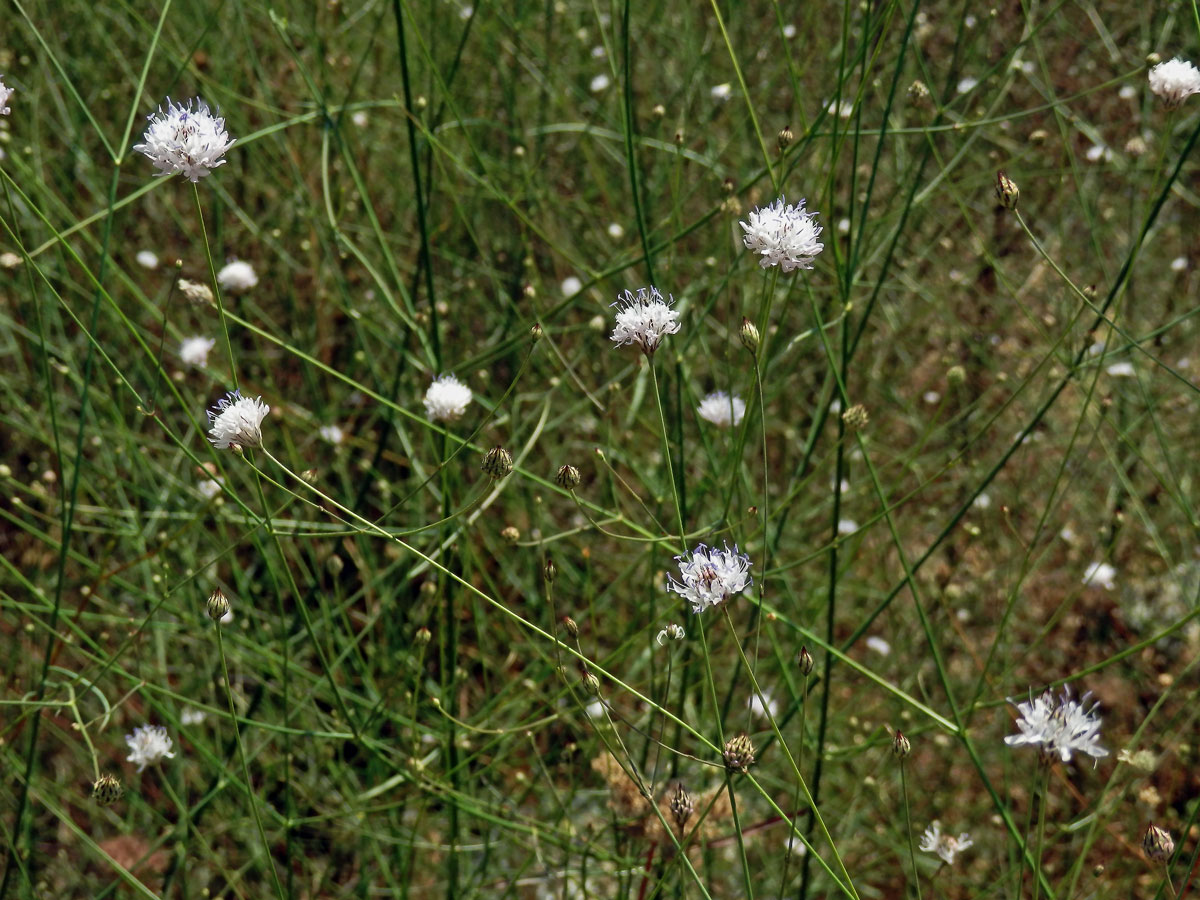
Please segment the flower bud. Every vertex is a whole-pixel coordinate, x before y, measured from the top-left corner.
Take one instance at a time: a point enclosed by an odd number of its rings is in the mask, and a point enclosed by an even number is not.
[[[923,81],[915,80],[909,87],[907,92],[910,101],[916,104],[921,104],[928,100],[930,93],[928,88]]]
[[[793,142],[795,136],[789,125],[785,126],[778,134],[777,139],[778,147],[781,152],[786,150],[789,145]]]
[[[568,616],[563,619],[564,626],[569,636],[573,639],[577,639],[578,637],[579,630],[577,622],[572,617]]]
[[[586,672],[583,676],[582,680],[585,688],[590,694],[599,696],[600,691],[600,683],[598,678],[590,672]]]
[[[803,675],[807,678],[813,671],[815,664],[815,660],[805,645],[802,647],[798,657],[798,665]]]
[[[553,583],[557,576],[557,569],[552,559],[547,558],[544,564],[543,571],[544,579],[549,583]]]
[[[509,525],[501,530],[500,535],[508,544],[516,544],[520,539],[520,532],[515,526]]]
[[[567,490],[573,490],[580,484],[581,478],[579,470],[575,467],[570,465],[564,464],[558,470],[555,479],[556,483],[561,487]]]
[[[1013,210],[1017,208],[1019,193],[1018,185],[1002,172],[997,172],[997,179],[995,189],[997,198],[1003,208]]]
[[[842,420],[849,429],[856,430],[862,428],[869,422],[869,415],[866,407],[861,404],[855,404],[845,411],[842,415]]]
[[[1153,824],[1150,824],[1144,836],[1142,845],[1147,857],[1152,861],[1165,862],[1174,852],[1175,844],[1170,834],[1167,830]]]
[[[739,334],[740,339],[743,345],[752,353],[756,353],[760,344],[760,334],[758,329],[749,319],[744,317]]]
[[[694,801],[682,784],[678,783],[670,803],[670,811],[677,827],[682,831],[694,811]]]
[[[531,327],[530,332],[531,338],[534,343],[540,341],[543,336],[543,330],[540,324],[536,323]],[[532,288],[528,289],[532,291]]]
[[[513,460],[510,452],[505,448],[497,446],[487,452],[484,457],[481,470],[495,480],[499,480],[510,474],[513,469]]]
[[[219,621],[229,614],[231,607],[229,601],[218,588],[210,597],[207,602],[207,615],[215,621]]]
[[[414,639],[417,644],[420,645],[428,644],[432,637],[430,629],[427,627],[423,626],[418,628],[414,634]]]
[[[111,774],[103,774],[93,785],[91,796],[93,801],[101,807],[108,807],[120,800],[124,793],[123,788],[119,780]]]
[[[755,749],[749,737],[743,733],[729,740],[724,747],[723,756],[725,764],[728,770],[744,773],[755,763]]]
[[[946,376],[948,384],[959,385],[964,383],[966,379],[966,372],[964,367],[960,365],[954,365],[947,370]]]
[[[906,758],[910,755],[912,749],[910,741],[898,729],[893,739],[892,746],[893,755],[902,760]]]

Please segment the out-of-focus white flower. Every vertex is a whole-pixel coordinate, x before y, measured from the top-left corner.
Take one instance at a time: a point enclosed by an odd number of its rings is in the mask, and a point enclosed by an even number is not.
[[[603,91],[608,88],[611,82],[607,74],[601,73],[592,78],[589,84],[590,91],[594,93],[598,93]]]
[[[1093,144],[1085,153],[1085,158],[1091,162],[1109,161],[1112,157],[1112,152],[1110,148],[1103,144]]]
[[[585,711],[589,718],[596,719],[601,719],[605,717],[605,708],[603,703],[599,700],[594,700],[585,706]]]
[[[239,293],[247,291],[255,287],[258,283],[258,278],[251,264],[241,260],[233,259],[220,269],[217,274],[217,280],[222,289],[234,293]]]
[[[732,87],[730,83],[724,83],[713,86],[710,90],[710,95],[712,99],[719,102],[723,102],[729,99],[732,95]]]
[[[883,638],[876,636],[870,636],[866,639],[865,643],[868,648],[884,656],[890,655],[891,650],[891,645]]]
[[[1116,377],[1131,377],[1135,375],[1135,369],[1132,363],[1128,361],[1121,361],[1107,366],[1105,371],[1109,376]]]
[[[205,711],[196,707],[187,707],[181,712],[180,719],[181,724],[187,726],[200,724],[204,722],[207,716]]]
[[[1184,255],[1176,258],[1171,262],[1170,267],[1172,271],[1179,272],[1185,271],[1188,266],[1188,260]]]
[[[647,356],[652,355],[666,335],[677,333],[680,329],[678,314],[672,307],[673,298],[665,301],[656,287],[639,288],[636,295],[626,290],[613,305],[618,308],[614,330],[610,337],[618,346],[637,345]]]
[[[568,298],[578,293],[582,288],[582,281],[577,277],[573,276],[569,276],[561,282],[561,289],[564,297]]]
[[[854,520],[847,518],[843,518],[838,520],[837,530],[838,534],[844,536],[853,534],[859,530],[859,524]]]
[[[130,750],[128,761],[137,764],[137,771],[141,772],[149,765],[155,764],[166,758],[174,758],[175,754],[171,747],[173,743],[164,727],[146,725],[135,729],[133,733],[125,736],[125,740]]]
[[[666,640],[682,640],[685,636],[684,630],[679,624],[671,623],[662,629],[658,634],[656,638],[658,644],[662,646]]]
[[[253,399],[242,397],[236,389],[217,402],[213,409],[208,411],[211,427],[209,431],[211,441],[217,449],[225,449],[235,445],[239,447],[256,447],[262,444],[261,423],[271,408],[258,397]]]
[[[621,224],[613,222],[607,228],[607,232],[612,239],[619,239],[624,236],[625,230]]]
[[[1111,591],[1115,586],[1115,578],[1118,571],[1111,565],[1102,561],[1095,561],[1088,565],[1081,582],[1086,586],[1099,586]]]
[[[760,266],[766,268],[778,264],[785,273],[799,268],[810,269],[815,258],[823,249],[823,245],[818,239],[822,230],[815,220],[816,213],[806,212],[804,199],[795,205],[789,205],[781,197],[769,206],[755,209],[749,214],[749,223],[739,222],[744,231],[743,242],[746,248],[761,256]]]
[[[443,374],[433,381],[428,389],[424,398],[424,404],[427,417],[432,421],[454,421],[464,414],[473,397],[471,389],[461,382],[452,374]]]
[[[964,832],[956,836],[941,833],[940,822],[935,820],[924,832],[919,846],[922,851],[936,854],[947,864],[953,864],[956,854],[972,846],[973,842],[968,833]]]
[[[319,433],[322,438],[328,442],[335,445],[341,444],[344,439],[344,432],[342,428],[335,424],[332,424],[319,427]]]
[[[206,500],[210,500],[221,493],[221,483],[218,479],[209,478],[198,483],[197,488],[201,494]]]
[[[956,88],[959,95],[968,93],[978,85],[978,80],[971,77],[963,77],[958,83]]]
[[[757,693],[753,694],[748,698],[747,707],[753,716],[760,718],[776,718],[778,714],[778,703],[773,697],[770,691],[763,690],[761,696]]]
[[[10,113],[8,102],[15,89],[7,87],[0,76],[0,115],[9,115]]]
[[[726,543],[724,549],[710,548],[700,543],[691,553],[676,557],[680,572],[680,582],[668,575],[668,590],[678,593],[691,603],[694,613],[700,613],[710,607],[715,607],[744,590],[753,581],[749,574],[750,562],[748,555],[741,554],[736,546],[731,550]]]
[[[1200,92],[1200,71],[1190,62],[1176,57],[1169,61],[1162,62],[1154,66],[1148,74],[1149,84],[1152,92],[1161,97],[1169,108],[1177,107],[1189,96]]]
[[[783,35],[786,39],[790,39],[794,38],[797,32],[796,28],[794,24],[788,23],[783,27]]]
[[[134,145],[132,149],[147,156],[159,170],[158,174],[167,175],[182,172],[191,182],[197,182],[226,161],[222,157],[235,141],[226,132],[223,118],[215,116],[202,99],[194,98],[185,104],[175,104],[168,97],[166,112],[161,108],[148,118],[150,123],[141,144]]]
[[[179,353],[181,359],[186,365],[201,367],[207,366],[207,356],[215,344],[215,339],[208,338],[201,336],[193,336],[182,340]]]
[[[211,289],[205,284],[180,278],[177,283],[180,292],[191,302],[198,305],[214,305],[215,301]]]
[[[135,258],[137,263],[143,267],[149,269],[153,269],[157,268],[159,264],[159,260],[156,254],[149,250],[142,250],[137,253]]]
[[[1056,698],[1049,689],[1039,697],[1028,702],[1014,703],[1021,714],[1016,723],[1020,733],[1005,737],[1005,743],[1011,746],[1026,745],[1039,746],[1047,757],[1058,756],[1064,763],[1070,761],[1073,752],[1085,753],[1097,760],[1109,755],[1109,751],[1098,744],[1101,721],[1095,713],[1098,704],[1093,704],[1090,709],[1084,709],[1090,694],[1085,694],[1078,700],[1072,699],[1068,688],[1064,687],[1061,697]]]
[[[745,402],[737,395],[732,396],[723,391],[716,391],[705,396],[697,409],[698,416],[719,427],[727,427],[739,425],[744,417],[746,406]]]
[[[358,110],[351,114],[351,121],[356,127],[361,128],[365,127],[368,123],[369,119],[368,113],[363,110]]]

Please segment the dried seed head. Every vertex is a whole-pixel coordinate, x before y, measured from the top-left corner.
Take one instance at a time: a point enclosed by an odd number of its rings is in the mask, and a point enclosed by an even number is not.
[[[691,796],[683,787],[682,783],[678,783],[670,803],[670,811],[678,828],[682,831],[688,821],[694,812],[694,802]]]
[[[927,86],[921,80],[916,80],[908,87],[908,98],[914,103],[921,104],[929,100],[930,92]]]
[[[898,729],[893,739],[892,746],[892,752],[898,759],[902,760],[906,758],[911,754],[912,748],[909,739],[902,734]]]
[[[995,188],[997,199],[1004,208],[1014,210],[1018,207],[1019,191],[1017,184],[1002,172],[997,172],[997,179]]]
[[[214,305],[215,301],[211,289],[205,284],[184,279],[180,279],[176,285],[187,300],[198,305]]]
[[[813,671],[815,664],[815,660],[805,645],[802,647],[798,657],[798,665],[803,675],[807,678]]]
[[[520,532],[515,526],[509,525],[501,530],[500,535],[505,541],[511,544],[517,543],[520,539]]]
[[[723,754],[725,764],[728,770],[736,772],[746,773],[755,762],[755,750],[749,737],[744,734],[740,734],[726,742]]]
[[[1143,849],[1149,859],[1158,862],[1165,862],[1174,852],[1175,844],[1170,834],[1167,830],[1153,824],[1150,824],[1146,832],[1142,843]]]
[[[513,469],[513,459],[510,452],[505,448],[497,446],[487,452],[484,457],[481,470],[494,479],[499,480],[510,474]]]
[[[581,478],[579,470],[573,466],[564,464],[558,469],[555,480],[558,485],[567,490],[573,490],[580,484]]]
[[[120,800],[124,793],[123,788],[119,780],[111,774],[103,774],[93,785],[91,796],[93,801],[99,806],[108,807]]]
[[[869,422],[869,415],[865,406],[861,404],[855,404],[845,411],[842,416],[843,421],[848,428],[855,430],[862,428]]]
[[[210,597],[207,602],[207,615],[216,621],[219,621],[229,614],[231,608],[229,601],[218,588]]]
[[[760,343],[760,334],[758,329],[749,319],[744,317],[739,334],[740,339],[743,345],[752,353],[756,353]]]

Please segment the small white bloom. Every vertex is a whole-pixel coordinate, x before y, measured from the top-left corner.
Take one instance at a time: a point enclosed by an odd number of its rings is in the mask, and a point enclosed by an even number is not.
[[[763,690],[761,696],[757,693],[753,694],[748,698],[747,707],[753,716],[760,718],[776,718],[778,714],[778,703],[773,697],[770,691]]]
[[[839,233],[844,234],[848,234],[851,229],[851,222],[849,218],[843,218],[839,220],[837,227]]]
[[[823,249],[823,245],[818,239],[822,229],[815,221],[816,213],[806,212],[804,199],[794,206],[786,204],[785,198],[781,197],[771,205],[753,210],[749,216],[749,223],[739,222],[744,231],[743,242],[746,248],[761,256],[760,266],[764,268],[779,264],[785,273],[799,268],[811,270],[814,259]]]
[[[973,507],[984,510],[990,508],[992,502],[989,494],[985,493],[981,493],[971,502]]]
[[[656,638],[658,644],[662,646],[666,640],[681,640],[686,636],[683,628],[677,624],[671,623],[659,632]]]
[[[351,114],[351,121],[357,128],[364,128],[368,123],[369,117],[366,111],[362,110],[358,110]]]
[[[344,433],[342,428],[335,424],[332,424],[319,427],[319,433],[321,437],[329,443],[337,445],[341,444],[344,438]]]
[[[959,95],[968,93],[974,89],[979,83],[977,79],[970,77],[964,77],[957,83],[957,91]]]
[[[1132,84],[1128,84],[1121,87],[1118,92],[1118,95],[1121,99],[1128,100],[1134,99],[1138,93],[1137,89]]]
[[[1112,157],[1112,150],[1105,145],[1101,144],[1094,144],[1085,152],[1085,157],[1088,161],[1093,162],[1109,161]]]
[[[603,91],[608,88],[611,82],[607,74],[602,73],[592,78],[589,84],[590,91],[594,93],[598,93]]]
[[[128,761],[137,764],[137,771],[141,772],[149,765],[155,764],[166,758],[174,758],[175,754],[171,747],[173,743],[164,727],[147,725],[135,729],[133,733],[125,736],[125,740],[130,750]]]
[[[217,280],[222,289],[234,293],[239,293],[247,291],[255,287],[258,283],[258,278],[251,264],[241,260],[233,259],[218,271]]]
[[[924,832],[919,846],[922,851],[936,854],[947,864],[952,864],[957,853],[972,846],[973,842],[968,833],[964,832],[955,837],[949,834],[942,834],[939,822],[935,820]]]
[[[149,269],[153,269],[157,268],[159,264],[159,260],[156,254],[149,250],[142,250],[137,253],[135,258],[137,263],[143,267]]]
[[[585,711],[589,718],[596,719],[601,719],[605,717],[605,708],[603,704],[600,700],[594,700],[585,706]]]
[[[698,416],[719,427],[728,427],[740,424],[746,411],[746,403],[736,395],[732,396],[723,391],[716,391],[705,396],[697,409]]]
[[[14,92],[14,89],[6,86],[0,77],[0,115],[10,115],[10,109],[7,103]]]
[[[211,441],[217,449],[225,449],[235,445],[239,447],[256,447],[262,444],[261,423],[271,408],[259,398],[242,397],[236,389],[217,402],[213,409],[208,411],[211,427],[209,431]]]
[[[677,333],[680,329],[677,312],[672,308],[673,298],[665,301],[656,287],[639,288],[636,295],[626,290],[612,306],[619,307],[613,332],[609,338],[619,346],[636,344],[646,355],[652,355],[666,335]]]
[[[783,31],[783,35],[786,39],[790,39],[794,38],[797,32],[796,28],[794,24],[789,23],[784,26]]]
[[[837,530],[838,534],[844,536],[853,534],[859,530],[859,526],[856,521],[848,518],[843,518],[838,520]]]
[[[924,393],[922,398],[926,404],[932,405],[937,404],[941,398],[940,392],[930,390]]]
[[[868,648],[884,656],[890,655],[891,650],[891,646],[887,641],[880,637],[876,636],[870,636],[866,639],[865,643]]]
[[[150,123],[141,144],[134,145],[132,149],[147,156],[159,170],[158,174],[167,175],[182,172],[191,182],[196,182],[227,161],[221,158],[235,142],[226,132],[223,118],[215,116],[203,100],[196,97],[185,104],[174,104],[168,97],[166,113],[161,108],[148,118]]]
[[[732,87],[730,83],[724,83],[713,86],[710,90],[710,95],[712,99],[719,102],[723,102],[729,99],[732,95]]]
[[[1101,560],[1090,563],[1085,572],[1081,582],[1086,586],[1099,586],[1111,591],[1115,586],[1115,577],[1118,571],[1111,565]]]
[[[221,484],[219,480],[210,478],[202,481],[197,485],[197,489],[206,500],[210,500],[221,493]]]
[[[196,707],[187,707],[181,712],[180,721],[184,726],[197,725],[203,723],[207,717],[207,713],[203,710]]]
[[[1132,363],[1128,361],[1122,361],[1109,365],[1105,370],[1108,375],[1114,377],[1131,377],[1135,375],[1135,369]]]
[[[619,240],[624,236],[625,230],[621,224],[613,222],[607,227],[607,232],[612,239]]]
[[[698,614],[710,607],[715,607],[742,591],[753,582],[749,575],[750,561],[748,555],[740,553],[736,545],[732,550],[725,543],[723,551],[700,544],[691,553],[675,557],[679,566],[681,582],[668,575],[668,590],[678,593],[692,604],[693,612]]]
[[[1148,74],[1151,91],[1161,97],[1169,108],[1177,107],[1189,96],[1200,92],[1200,71],[1191,63],[1177,57],[1172,60],[1155,65]]]
[[[1040,746],[1046,756],[1059,756],[1063,763],[1069,762],[1073,752],[1087,753],[1096,760],[1108,756],[1110,752],[1098,744],[1101,722],[1095,711],[1098,704],[1093,704],[1090,710],[1083,708],[1091,694],[1084,694],[1078,701],[1071,698],[1069,689],[1064,687],[1061,697],[1057,699],[1049,689],[1041,697],[1017,704],[1013,701],[1021,715],[1016,724],[1020,733],[1005,737],[1005,743],[1011,746],[1026,745]]]
[[[592,47],[591,52],[591,57],[594,59],[602,59],[606,57],[607,51],[603,45],[597,45]]]
[[[568,298],[578,293],[582,288],[582,281],[577,277],[573,276],[569,276],[561,282],[561,289],[564,297]]]
[[[179,354],[182,361],[187,365],[198,367],[203,367],[207,365],[207,356],[215,344],[215,339],[207,338],[200,336],[193,336],[183,340],[181,344]]]
[[[843,99],[839,101],[835,98],[827,103],[825,108],[827,112],[842,119],[848,119],[853,115],[854,109],[854,101],[851,99]]]
[[[1170,267],[1172,271],[1179,272],[1185,271],[1188,266],[1188,261],[1186,257],[1181,256],[1176,258],[1171,262]]]
[[[432,382],[425,395],[424,404],[427,417],[432,421],[454,421],[464,414],[473,397],[471,389],[461,382],[452,374],[443,374]]]

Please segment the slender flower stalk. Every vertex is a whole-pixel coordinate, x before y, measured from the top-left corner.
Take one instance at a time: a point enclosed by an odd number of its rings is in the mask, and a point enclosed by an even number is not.
[[[159,170],[158,175],[172,175],[179,172],[195,183],[226,162],[222,157],[235,142],[226,132],[223,118],[214,115],[204,100],[195,98],[179,105],[167,98],[167,109],[162,108],[147,117],[150,123],[142,142],[131,149],[146,155]]]

